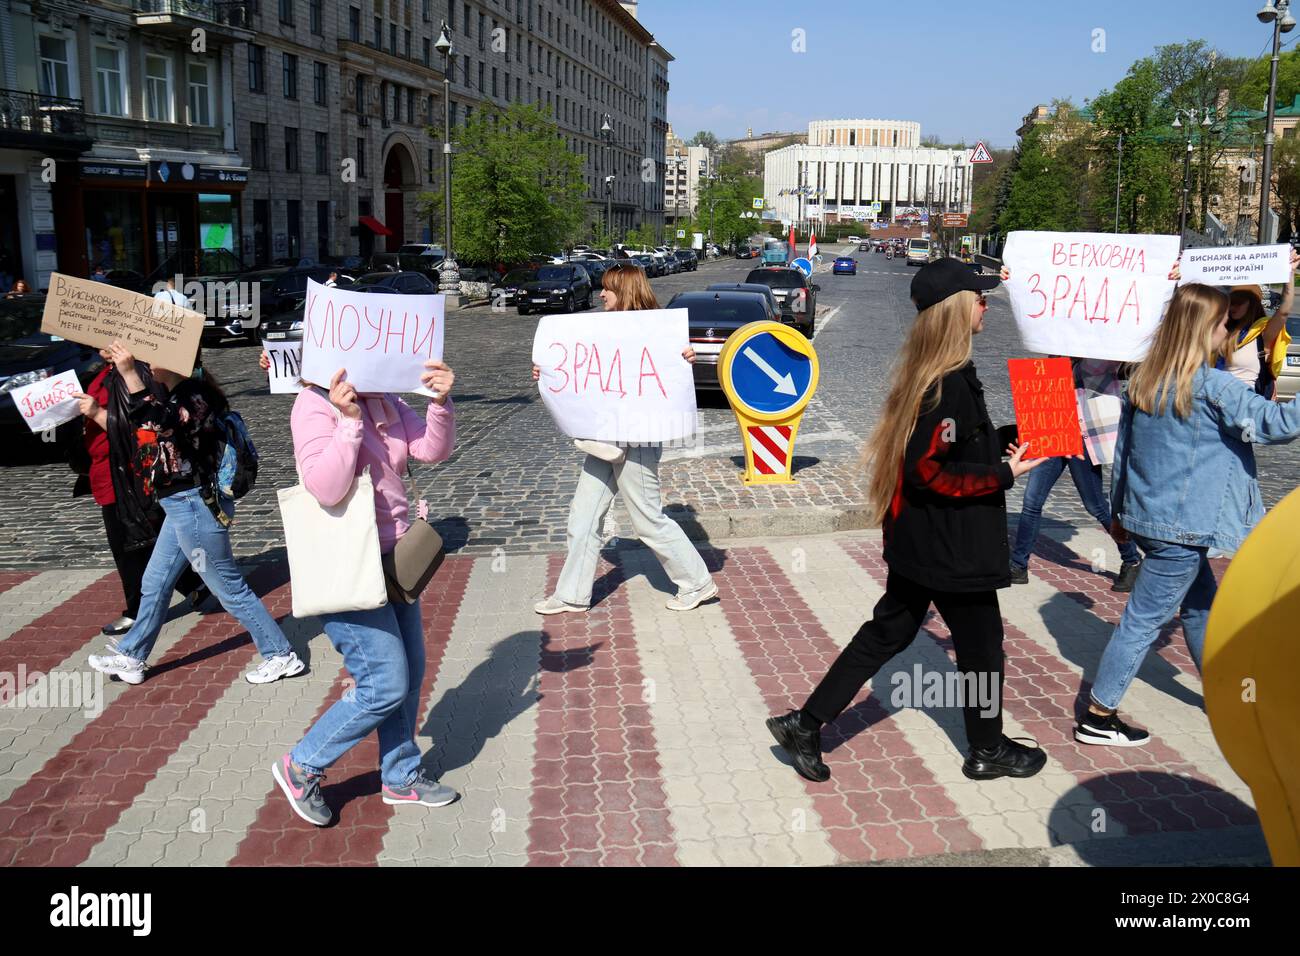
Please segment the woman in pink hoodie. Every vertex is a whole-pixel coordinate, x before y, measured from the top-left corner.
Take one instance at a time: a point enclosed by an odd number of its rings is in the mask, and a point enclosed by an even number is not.
[[[324,615],[324,631],[339,651],[355,684],[313,726],[295,748],[272,765],[273,774],[298,816],[321,827],[333,817],[320,792],[325,770],[373,731],[378,731],[383,801],[395,805],[443,806],[457,799],[456,792],[424,777],[414,737],[425,664],[425,653],[419,604],[390,603],[377,609]],[[339,369],[327,388],[307,387],[297,395],[291,416],[295,458],[304,487],[325,507],[342,501],[358,476],[367,469],[373,482],[381,552],[388,553],[409,527],[409,504],[403,477],[410,457],[422,462],[439,462],[449,458],[455,442],[455,415],[449,393],[455,377],[451,369],[440,361],[427,362],[421,381],[435,394],[423,417],[394,394],[358,394]]]

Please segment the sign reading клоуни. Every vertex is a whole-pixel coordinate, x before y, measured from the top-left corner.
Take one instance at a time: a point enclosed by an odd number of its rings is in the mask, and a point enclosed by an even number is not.
[[[1009,234],[1002,259],[1011,276],[1006,283],[1012,309],[1026,349],[1043,353],[1121,361],[1142,360],[1176,284],[1167,277],[1179,257],[1179,239],[1175,236],[1016,231]]]

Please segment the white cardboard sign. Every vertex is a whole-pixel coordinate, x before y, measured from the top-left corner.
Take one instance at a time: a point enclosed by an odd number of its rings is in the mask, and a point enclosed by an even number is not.
[[[1258,284],[1262,285],[1290,282],[1293,276],[1290,264],[1291,247],[1287,244],[1189,249],[1183,252],[1180,267],[1180,284],[1194,282],[1226,286],[1242,284]]]
[[[271,364],[268,370],[270,394],[293,394],[302,390],[302,386],[299,382],[302,368],[302,342],[286,341],[284,342],[266,342],[265,347]]]
[[[346,379],[359,393],[410,392],[432,395],[420,382],[425,362],[443,358],[445,297],[439,293],[426,295],[363,293],[341,288],[328,288],[309,279],[303,312],[302,379],[326,387],[339,368],[347,369]]]
[[[11,393],[16,407],[32,432],[37,433],[72,420],[80,414],[78,400],[72,396],[81,393],[82,389],[74,371],[68,370],[28,385],[14,388]]]
[[[542,399],[561,431],[570,437],[624,444],[654,444],[674,441],[695,434],[698,419],[692,366],[681,356],[689,344],[688,313],[684,308],[575,315],[547,315],[540,320],[535,336],[531,360],[542,370],[538,386]]]
[[[1009,234],[1002,258],[1012,277],[1006,282],[1015,319],[1026,349],[1043,353],[1121,361],[1135,361],[1143,358],[1176,285],[1168,276],[1179,255],[1179,239],[1175,236],[1015,231]]]

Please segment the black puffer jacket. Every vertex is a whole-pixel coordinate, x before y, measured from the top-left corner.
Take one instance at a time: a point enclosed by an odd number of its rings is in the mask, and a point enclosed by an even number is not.
[[[973,362],[941,379],[938,405],[925,412],[934,394],[927,395],[914,432],[908,443],[893,500],[884,521],[884,558],[892,571],[935,590],[965,592],[990,590],[1009,586],[1009,551],[1004,491],[1015,481],[1009,464],[1002,461],[997,432],[989,417]]]

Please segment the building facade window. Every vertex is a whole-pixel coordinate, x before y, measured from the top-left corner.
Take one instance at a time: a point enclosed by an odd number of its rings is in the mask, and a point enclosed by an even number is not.
[[[263,123],[250,123],[250,138],[251,156],[250,160],[252,168],[264,170],[268,168],[267,145],[267,125]]]
[[[174,98],[172,92],[172,64],[169,57],[151,54],[145,56],[145,96],[146,118],[154,122],[174,122]]]
[[[46,96],[74,97],[72,61],[67,40],[63,38],[43,35],[39,39],[40,69],[40,92]]]
[[[187,65],[188,93],[188,114],[187,121],[190,125],[201,126],[213,126],[212,91],[209,76],[209,66],[207,62],[192,62]]]
[[[323,175],[328,173],[328,134],[324,132],[317,132],[314,134],[315,144],[315,173]]]
[[[327,64],[315,61],[313,83],[315,104],[319,106],[327,105],[328,95],[328,69]]]
[[[299,130],[295,127],[284,127],[285,161],[285,171],[294,172],[298,171],[300,154],[299,145]]]
[[[349,8],[349,39],[354,42],[360,42],[361,32],[361,11],[359,7],[354,6]]]
[[[356,148],[357,154],[356,158],[357,170],[357,174],[359,178],[366,178],[365,160],[366,154],[366,141],[364,137],[359,137],[356,141]]]
[[[298,99],[298,59],[295,54],[282,53],[282,78],[283,94],[286,99]]]
[[[377,49],[382,49],[382,18],[376,15],[373,22],[373,46]]]
[[[311,33],[315,35],[320,35],[323,33],[322,12],[322,0],[309,0],[309,28]]]
[[[95,84],[95,111],[104,115],[123,117],[127,115],[127,93],[122,66],[123,51],[117,47],[95,46],[93,59]]]
[[[423,62],[426,67],[431,65],[431,39],[427,37],[423,39]]]
[[[366,93],[367,85],[365,75],[358,75],[355,84],[355,99],[354,106],[355,110],[358,115],[365,115],[366,107]]]
[[[279,18],[280,22],[292,25],[294,22],[293,16],[294,0],[279,0],[278,6]]]
[[[250,92],[265,93],[265,73],[266,47],[251,43],[248,48],[248,84]]]

